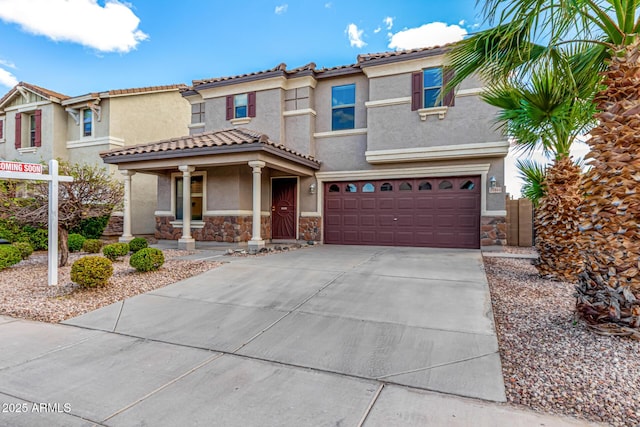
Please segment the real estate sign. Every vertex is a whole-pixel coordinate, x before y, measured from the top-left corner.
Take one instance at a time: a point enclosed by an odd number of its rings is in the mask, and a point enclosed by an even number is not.
[[[58,281],[58,219],[58,185],[60,181],[69,182],[73,181],[72,176],[58,176],[58,162],[55,160],[49,160],[49,175],[43,174],[43,166],[40,164],[0,161],[0,179],[37,180],[49,181],[49,200],[48,223],[48,285],[57,285]]]

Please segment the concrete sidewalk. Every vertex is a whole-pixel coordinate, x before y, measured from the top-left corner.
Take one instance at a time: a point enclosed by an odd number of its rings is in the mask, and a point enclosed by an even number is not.
[[[58,325],[0,318],[0,401],[13,411],[0,412],[0,425],[162,425],[285,426],[346,425],[350,426],[443,425],[582,425],[586,423],[515,410],[503,404],[505,394],[487,284],[479,251],[405,248],[323,246],[260,257],[224,257],[229,263],[193,278],[103,308]]]

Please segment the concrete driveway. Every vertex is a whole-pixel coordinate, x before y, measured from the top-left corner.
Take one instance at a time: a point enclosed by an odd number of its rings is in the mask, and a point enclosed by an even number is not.
[[[548,425],[574,425],[571,420],[559,421],[485,402],[506,400],[486,278],[479,251],[405,248],[323,246],[260,257],[220,259],[231,262],[193,278],[111,305],[55,326],[0,317],[0,403],[14,409],[24,404],[28,412],[2,411],[0,425],[144,425],[299,426],[314,425],[369,426],[444,424],[458,425],[529,425],[543,421]],[[34,411],[33,403],[51,404],[47,411]]]

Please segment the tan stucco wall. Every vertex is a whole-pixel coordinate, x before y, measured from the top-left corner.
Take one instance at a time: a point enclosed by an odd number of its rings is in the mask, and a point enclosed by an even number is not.
[[[326,79],[319,80],[315,90],[315,109],[317,114],[316,123],[316,132],[327,132],[331,131],[332,108],[331,100],[332,96],[332,87],[356,83],[355,93],[356,98],[355,113],[355,129],[367,128],[367,112],[364,104],[369,98],[369,83],[365,75],[349,75],[349,76]]]

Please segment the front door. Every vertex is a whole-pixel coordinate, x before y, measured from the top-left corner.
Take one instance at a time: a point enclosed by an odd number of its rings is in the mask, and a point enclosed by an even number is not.
[[[297,213],[296,200],[297,178],[280,178],[272,180],[272,206],[271,210],[272,224],[272,239],[296,239],[296,217]]]

